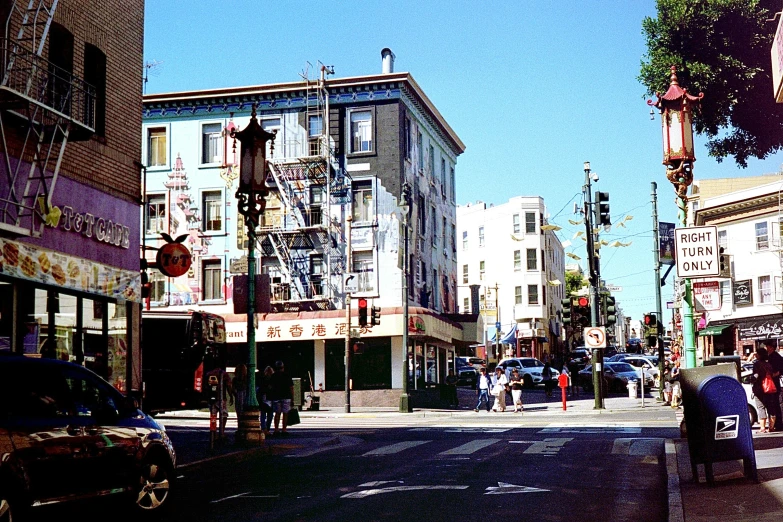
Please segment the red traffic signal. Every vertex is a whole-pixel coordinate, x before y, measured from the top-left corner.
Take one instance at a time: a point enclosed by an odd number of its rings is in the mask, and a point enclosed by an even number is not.
[[[578,300],[578,306],[581,307],[587,307],[589,304],[589,299],[586,297],[579,297]]]
[[[657,324],[654,314],[644,314],[643,322],[645,326],[653,326]]]
[[[368,304],[367,299],[363,298],[358,298],[358,304],[359,326],[366,326],[368,323],[368,310],[367,306]]]

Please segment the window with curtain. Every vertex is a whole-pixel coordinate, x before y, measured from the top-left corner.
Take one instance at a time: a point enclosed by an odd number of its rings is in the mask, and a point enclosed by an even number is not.
[[[352,256],[353,272],[357,274],[359,279],[358,284],[358,292],[362,293],[375,291],[375,280],[373,256],[373,251],[353,251]]]
[[[369,180],[358,181],[353,183],[353,200],[352,202],[353,210],[352,214],[354,223],[363,222],[369,222],[373,221],[374,215],[373,203],[372,182]]]
[[[527,249],[526,252],[527,266],[527,270],[534,271],[538,269],[537,256],[537,249]]]
[[[769,247],[769,243],[768,224],[765,220],[764,222],[755,223],[756,250],[767,250]]]
[[[285,143],[282,142],[280,134],[280,130],[282,129],[282,120],[278,116],[273,118],[266,118],[261,120],[261,126],[265,131],[278,134],[277,138],[274,141],[274,150],[272,147],[273,141],[271,140],[267,141],[266,146],[266,158],[271,159],[284,157]]]
[[[202,261],[203,300],[218,300],[222,299],[222,294],[221,290],[222,284],[221,263],[219,259],[208,259]]]
[[[222,191],[205,191],[202,193],[203,201],[202,203],[203,213],[202,227],[205,232],[214,232],[221,231],[223,222],[222,218],[223,208],[223,204]]]
[[[221,163],[222,159],[222,127],[220,123],[203,124],[201,128],[202,145],[201,164]]]
[[[518,305],[524,304],[523,303],[522,286],[516,286],[515,289],[515,304]]]
[[[538,285],[528,285],[528,305],[539,305],[539,296]]]
[[[352,111],[350,115],[351,147],[350,153],[367,152],[372,152],[372,116],[370,111]]]
[[[165,194],[153,194],[147,196],[147,207],[148,211],[146,227],[146,233],[149,235],[154,235],[163,232],[167,232],[167,222],[166,199]]]
[[[167,137],[166,128],[162,127],[150,128],[147,131],[147,141],[148,151],[147,166],[150,167],[163,166],[167,165]]]
[[[771,279],[769,275],[764,276],[759,276],[758,281],[758,287],[760,299],[758,303],[762,304],[772,303],[772,290]]]

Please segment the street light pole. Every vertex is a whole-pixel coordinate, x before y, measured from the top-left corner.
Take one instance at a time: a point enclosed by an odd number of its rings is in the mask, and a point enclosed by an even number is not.
[[[247,357],[247,366],[248,374],[245,406],[242,414],[238,420],[237,440],[248,442],[264,440],[264,436],[260,425],[259,408],[255,391],[256,346],[255,339],[255,273],[256,269],[255,256],[256,228],[265,209],[266,202],[264,198],[269,193],[265,183],[267,170],[266,155],[266,142],[275,140],[275,134],[265,131],[257,121],[256,104],[253,104],[249,125],[240,131],[231,130],[231,136],[241,144],[241,156],[239,185],[235,195],[238,201],[238,212],[245,217],[248,239],[248,262]]]
[[[409,306],[408,283],[409,278],[408,243],[408,219],[410,211],[410,185],[406,182],[402,187],[401,203],[398,207],[402,213],[403,221],[403,258],[402,265],[403,269],[402,280],[403,320],[402,342],[403,346],[402,355],[402,371],[403,375],[402,386],[402,390],[399,407],[399,411],[405,413],[412,412],[412,407],[408,390],[409,372],[410,372],[408,356],[409,348],[408,344],[409,318]],[[415,376],[415,360],[413,370]]]
[[[659,227],[657,207],[657,184],[653,181],[651,185],[652,208],[653,228],[653,245],[656,305],[656,320],[662,321],[662,305],[660,267],[661,269],[659,246]],[[663,403],[664,399],[663,387],[664,379],[664,364],[665,356],[662,338],[661,328],[657,328],[657,337],[656,342],[658,349],[658,360],[659,380],[658,401]]]
[[[591,326],[598,327],[598,293],[600,282],[599,260],[595,256],[595,235],[593,231],[594,225],[591,220],[593,215],[592,208],[591,183],[593,177],[598,178],[594,173],[591,177],[591,169],[590,162],[584,162],[585,182],[583,186],[584,212],[587,237],[587,244],[589,272],[591,311]],[[592,351],[592,373],[594,393],[594,409],[604,409],[603,398],[603,349],[597,348]]]
[[[344,409],[345,413],[351,413],[351,353],[352,349],[351,344],[351,293],[346,290],[346,323],[345,346],[345,355],[344,359],[345,369],[345,404]],[[348,271],[352,272],[351,234],[352,226],[352,215],[350,212],[346,217],[346,266]]]
[[[688,200],[687,191],[693,180],[693,164],[695,160],[692,125],[692,111],[704,97],[703,93],[693,96],[679,86],[675,66],[671,66],[670,86],[665,94],[656,93],[657,101],[648,100],[647,104],[658,109],[662,116],[663,144],[663,163],[666,167],[666,177],[673,185],[677,197],[675,201],[678,207],[678,215],[681,227],[687,227],[687,206]],[[696,355],[691,282],[689,278],[683,278],[684,294],[682,301],[683,318],[682,325],[685,354],[685,368],[696,368]]]

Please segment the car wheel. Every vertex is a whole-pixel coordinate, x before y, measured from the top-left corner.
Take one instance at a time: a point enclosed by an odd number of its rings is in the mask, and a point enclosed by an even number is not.
[[[532,389],[534,385],[532,377],[529,375],[525,375],[523,378],[523,386],[528,389]]]
[[[748,405],[749,419],[751,427],[757,423],[758,417],[757,413],[754,407],[749,404]]]
[[[173,477],[173,470],[169,464],[164,463],[159,459],[152,458],[145,462],[141,468],[138,477],[138,481],[134,491],[136,508],[144,513],[162,512],[169,503],[170,490]]]
[[[12,509],[12,502],[4,493],[0,493],[0,522],[12,522],[14,519],[13,514],[17,512]]]

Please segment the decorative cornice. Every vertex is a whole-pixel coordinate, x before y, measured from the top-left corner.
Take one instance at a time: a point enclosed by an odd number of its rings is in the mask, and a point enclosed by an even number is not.
[[[695,225],[702,225],[708,222],[712,222],[721,218],[728,218],[747,213],[756,210],[762,210],[779,206],[781,202],[781,196],[776,193],[758,197],[754,197],[728,203],[700,209],[695,212]]]

